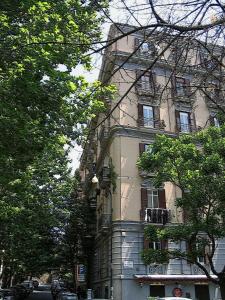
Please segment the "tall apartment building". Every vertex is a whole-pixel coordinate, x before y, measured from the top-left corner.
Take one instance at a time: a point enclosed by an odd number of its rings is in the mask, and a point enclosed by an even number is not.
[[[220,71],[206,50],[195,41],[185,49],[179,45],[185,42],[181,39],[167,48],[156,62],[155,58],[159,52],[167,47],[171,37],[166,37],[162,39],[160,34],[140,31],[126,36],[118,40],[105,52],[99,78],[104,82],[114,83],[118,89],[118,93],[114,99],[105,99],[109,111],[115,106],[119,99],[124,98],[109,117],[107,113],[98,115],[89,125],[93,129],[101,123],[96,130],[92,130],[82,156],[80,168],[87,200],[93,217],[90,221],[90,239],[92,229],[94,234],[89,245],[93,244],[93,252],[90,251],[89,280],[97,298],[120,300],[143,300],[150,296],[173,296],[178,290],[185,297],[202,300],[219,299],[219,289],[209,281],[199,268],[180,259],[170,260],[168,264],[156,265],[145,265],[141,258],[141,253],[144,247],[158,248],[167,247],[185,249],[186,243],[174,244],[170,241],[145,243],[143,231],[145,224],[151,223],[157,226],[167,226],[171,224],[183,222],[183,212],[177,209],[174,204],[174,200],[180,195],[180,191],[170,183],[166,183],[160,189],[154,188],[152,174],[147,174],[138,169],[136,163],[139,156],[154,140],[156,134],[166,134],[172,136],[193,132],[211,124],[220,126],[216,115],[218,108],[215,102],[210,100],[217,98],[221,105],[225,105],[224,99],[220,99],[220,81],[209,73]],[[109,39],[114,38],[123,32],[129,32],[133,27],[119,24],[110,28]],[[222,240],[215,256],[217,266],[225,263],[225,244]],[[93,185],[91,181],[95,173],[100,183]],[[194,87],[203,86],[207,83],[207,93]],[[151,65],[153,66],[142,77],[141,74]],[[198,259],[204,264],[204,258]]]

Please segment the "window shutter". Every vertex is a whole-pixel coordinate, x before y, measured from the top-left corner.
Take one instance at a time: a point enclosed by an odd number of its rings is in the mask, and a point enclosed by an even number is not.
[[[143,143],[139,143],[139,152],[140,156],[144,151],[145,153],[145,144]]]
[[[145,218],[145,209],[146,209],[148,205],[148,201],[147,190],[146,188],[141,188],[141,208],[140,217],[143,222]]]
[[[175,97],[177,93],[176,92],[176,79],[175,75],[172,75],[171,78],[171,96],[174,97]]]
[[[144,242],[143,247],[145,249],[149,249],[149,240],[148,240],[144,238]]]
[[[189,254],[192,252],[191,242],[190,241],[186,241],[186,253]]]
[[[154,94],[159,91],[156,90],[157,86],[157,82],[156,75],[155,73],[151,73],[151,77],[153,89]]]
[[[144,126],[143,110],[143,105],[139,103],[138,106],[138,125],[140,126]]]
[[[190,131],[193,132],[196,130],[196,121],[194,112],[193,112],[188,115],[190,115],[189,119],[190,118],[189,122],[190,126]]]
[[[161,243],[161,249],[163,250],[168,249],[168,241],[166,240],[162,240]]]
[[[137,50],[140,44],[140,40],[137,38],[135,38],[134,41],[134,50]]]
[[[190,96],[191,94],[190,80],[189,79],[185,79],[185,92],[186,96]]]
[[[209,117],[209,122],[211,126],[215,126],[214,118],[211,114]]]
[[[156,107],[153,107],[153,111],[154,125],[155,128],[159,128],[160,120],[160,108],[158,106],[154,106]]]
[[[166,204],[165,191],[164,189],[160,189],[158,190],[159,202],[159,208],[163,208],[166,209]]]
[[[205,264],[209,264],[210,263],[209,259],[210,251],[210,246],[207,245],[205,248],[204,262]]]
[[[191,114],[192,113],[188,112],[188,121],[189,131],[192,132],[193,130],[192,125],[191,127],[192,123],[191,118]]]
[[[186,223],[188,220],[188,213],[184,208],[183,210],[183,214],[182,212],[183,218],[183,223]]]
[[[136,84],[137,88],[140,88],[138,89],[142,88],[141,78],[139,78],[140,76],[143,72],[142,70],[137,70],[136,73]]]
[[[175,111],[176,126],[176,131],[180,132],[181,128],[180,127],[180,112],[176,110]]]

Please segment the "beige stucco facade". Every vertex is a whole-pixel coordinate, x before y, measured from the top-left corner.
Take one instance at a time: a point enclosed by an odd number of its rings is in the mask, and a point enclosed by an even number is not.
[[[210,118],[216,116],[217,108],[206,100],[206,95],[196,87],[203,80],[204,70],[194,65],[201,65],[200,55],[194,46],[187,54],[188,63],[194,66],[187,68],[179,67],[174,75],[174,61],[170,58],[172,50],[168,48],[159,58],[157,62],[153,63],[155,58],[137,51],[125,64],[124,62],[135,49],[138,39],[142,40],[144,35],[136,33],[116,41],[105,54],[100,76],[103,81],[107,76],[109,83],[117,85],[118,92],[111,101],[107,101],[108,112],[113,111],[104,123],[98,126],[93,139],[89,145],[96,144],[97,146],[91,156],[94,169],[87,168],[88,152],[84,152],[81,170],[87,176],[96,173],[99,179],[96,197],[96,216],[97,220],[95,242],[95,256],[101,258],[95,263],[93,279],[93,285],[98,295],[109,294],[109,286],[114,287],[114,300],[144,300],[149,294],[149,287],[151,283],[145,285],[141,290],[134,280],[134,276],[163,274],[181,276],[185,274],[202,276],[201,271],[184,262],[172,260],[168,265],[160,266],[160,273],[158,265],[153,273],[151,266],[145,266],[141,260],[140,254],[143,249],[143,229],[147,222],[153,223],[150,217],[146,218],[147,210],[154,213],[168,214],[169,217],[165,224],[158,218],[155,225],[164,226],[183,222],[183,211],[174,205],[177,198],[181,197],[181,191],[171,183],[165,182],[162,188],[165,194],[165,204],[161,207],[144,207],[142,196],[143,190],[151,191],[156,190],[153,185],[153,174],[147,174],[138,169],[137,164],[141,148],[154,142],[155,134],[164,134],[174,137],[196,131],[206,127],[210,124]],[[185,282],[183,291],[193,299],[197,297],[193,283]],[[172,296],[172,291],[176,282],[167,285],[163,282],[159,283],[165,286],[165,296]],[[166,41],[159,42],[156,35],[152,37],[151,42],[155,39],[158,48],[162,51],[167,45]],[[146,81],[145,75],[139,76],[140,72],[152,65],[147,74],[152,82]],[[101,273],[101,266],[108,266],[112,267],[105,277]],[[105,115],[101,114],[96,118],[94,127],[104,119]],[[207,284],[211,300],[216,289]],[[115,27],[111,32],[111,37],[119,34]],[[168,247],[179,247],[168,242]],[[149,120],[145,115],[145,108],[149,114]],[[178,246],[182,248],[187,246],[182,243]],[[152,88],[151,83],[155,86],[153,92]],[[109,73],[114,73],[110,78]],[[110,251],[105,253],[105,248]],[[123,68],[117,68],[123,64]],[[208,80],[212,81],[209,76]]]

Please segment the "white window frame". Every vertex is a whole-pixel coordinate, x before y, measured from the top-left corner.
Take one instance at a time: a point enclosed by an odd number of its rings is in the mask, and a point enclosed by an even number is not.
[[[149,41],[146,41],[142,42],[142,43],[140,47],[140,53],[143,54],[147,54],[151,55],[154,54],[154,53],[156,50],[157,49],[154,43],[150,41],[148,42]],[[141,41],[140,42],[141,44]]]
[[[220,124],[218,119],[215,115],[213,118],[214,126],[218,128],[220,128]]]
[[[151,153],[152,151],[152,146],[154,145],[150,144],[144,144],[144,152],[145,152],[147,151]]]
[[[151,241],[150,240],[149,245],[151,244],[151,247],[149,247],[150,249],[157,250],[162,250],[162,246],[161,241]]]
[[[190,113],[186,112],[179,111],[179,117],[180,125],[179,123],[180,127],[180,132],[186,133],[190,133],[190,125],[191,125],[189,121],[189,114]],[[185,122],[182,121],[185,120]],[[186,117],[186,121],[185,119]]]
[[[175,77],[175,84],[176,92],[177,96],[185,96],[186,94],[186,85],[185,78],[181,77]]]
[[[159,208],[159,196],[158,189],[147,189],[147,194],[148,204],[148,208]],[[157,205],[156,203],[157,201]]]
[[[151,90],[150,76],[145,74],[146,75],[142,75],[141,78],[141,87],[142,89],[148,91],[146,90]]]
[[[144,127],[154,128],[154,110],[152,106],[149,106],[143,105],[143,123]],[[148,111],[148,114],[150,114],[153,116],[149,118],[146,116],[145,116],[145,111]],[[149,113],[150,112],[152,113]]]
[[[198,256],[197,258],[197,262],[202,263],[200,264],[205,264],[205,255],[201,255],[203,256]],[[198,245],[200,244],[196,243],[196,247],[198,250]],[[204,252],[204,254],[205,254],[205,253]]]
[[[149,46],[148,42],[143,42],[140,47],[140,52],[144,54],[147,53],[149,53]]]

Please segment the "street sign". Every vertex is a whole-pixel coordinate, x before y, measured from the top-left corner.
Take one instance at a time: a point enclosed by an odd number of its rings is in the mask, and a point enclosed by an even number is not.
[[[83,282],[85,281],[86,273],[86,267],[82,264],[78,265],[77,266],[77,278],[78,282]]]

